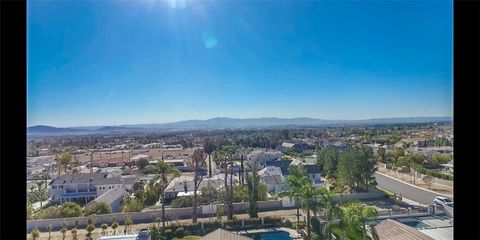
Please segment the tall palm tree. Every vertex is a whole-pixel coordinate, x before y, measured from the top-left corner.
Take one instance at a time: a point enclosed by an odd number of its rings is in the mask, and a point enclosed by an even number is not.
[[[289,169],[290,174],[287,178],[287,193],[290,198],[295,198],[297,202],[297,216],[297,223],[299,220],[299,207],[301,207],[303,211],[305,211],[307,215],[306,223],[307,227],[307,232],[309,239],[311,236],[311,226],[310,222],[311,218],[310,211],[314,211],[315,214],[319,209],[318,197],[322,194],[322,189],[313,186],[311,182],[302,165],[298,166],[291,166]]]
[[[209,178],[213,177],[212,176],[211,158],[211,156],[213,152],[215,147],[214,146],[210,139],[206,139],[203,146],[203,150],[208,156]]]
[[[193,206],[192,208],[193,212],[192,217],[192,221],[194,224],[197,223],[197,193],[199,186],[203,179],[203,178],[199,176],[199,169],[203,164],[206,158],[204,157],[203,150],[201,149],[196,149],[193,154],[192,158],[194,167],[194,188],[193,203],[192,201]]]
[[[160,179],[159,186],[159,190],[162,207],[162,224],[163,230],[165,227],[165,190],[168,185],[173,178],[180,176],[180,171],[172,167],[168,164],[163,161],[158,161],[158,163],[156,167],[156,174],[155,181]],[[174,177],[170,178],[169,179],[168,175],[172,175]]]
[[[321,194],[321,189],[313,186],[309,180],[309,183],[302,186],[299,193],[300,197],[300,204],[303,211],[306,212],[307,216],[307,223],[306,221],[308,238],[311,238],[311,219],[310,211],[318,211],[318,207],[317,196]]]
[[[334,227],[338,225],[340,213],[341,209],[340,210],[339,204],[334,201],[335,193],[335,192],[327,188],[323,187],[321,187],[321,193],[319,201],[320,207],[324,209],[324,218],[326,221],[324,226],[322,230],[323,234],[327,236],[328,236],[329,240],[331,236],[331,231]]]

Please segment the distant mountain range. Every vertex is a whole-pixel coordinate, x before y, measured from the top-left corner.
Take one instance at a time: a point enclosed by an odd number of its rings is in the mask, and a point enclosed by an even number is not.
[[[311,126],[341,125],[364,124],[390,124],[413,123],[444,122],[453,122],[453,117],[422,117],[400,118],[385,118],[358,120],[329,120],[309,118],[292,118],[288,119],[284,118],[257,118],[239,119],[233,118],[219,117],[206,120],[190,120],[160,124],[130,124],[115,126],[99,126],[77,127],[59,128],[51,126],[40,125],[27,127],[27,135],[56,135],[79,134],[121,133],[156,131],[189,130],[215,129],[236,128],[263,128],[268,127]]]

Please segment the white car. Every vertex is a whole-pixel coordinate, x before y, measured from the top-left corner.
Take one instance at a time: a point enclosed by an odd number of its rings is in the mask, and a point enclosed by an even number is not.
[[[442,197],[439,196],[434,199],[434,203],[444,206],[442,205],[446,205],[453,208],[453,200],[449,199],[450,198]]]

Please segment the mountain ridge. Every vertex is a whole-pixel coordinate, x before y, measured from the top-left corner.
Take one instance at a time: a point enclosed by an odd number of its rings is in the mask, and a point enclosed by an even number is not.
[[[169,130],[188,129],[192,130],[197,129],[211,129],[234,128],[253,128],[291,126],[320,126],[346,124],[378,124],[411,123],[446,122],[453,121],[453,117],[412,117],[390,118],[380,118],[353,120],[329,120],[303,117],[291,118],[266,117],[260,118],[247,118],[243,119],[239,118],[217,117],[205,120],[187,120],[167,123],[135,124],[128,124],[104,126],[64,127],[65,128],[43,125],[39,125],[27,127],[27,134],[31,135],[42,134],[67,134],[116,133],[139,132],[151,130]]]

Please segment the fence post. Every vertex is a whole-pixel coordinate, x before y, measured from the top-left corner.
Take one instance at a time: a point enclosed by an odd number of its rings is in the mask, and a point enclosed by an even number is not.
[[[391,209],[389,209],[389,214],[391,219],[393,216],[393,210]]]

